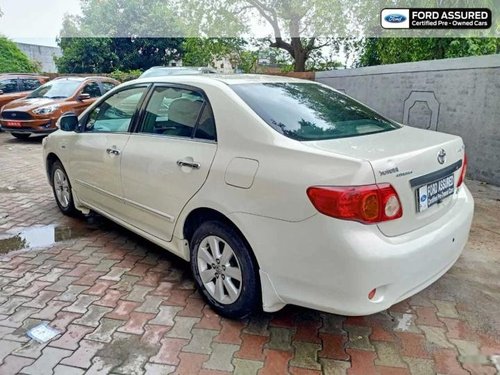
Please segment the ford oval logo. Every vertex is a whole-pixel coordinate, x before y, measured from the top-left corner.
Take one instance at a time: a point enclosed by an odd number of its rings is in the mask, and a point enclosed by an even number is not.
[[[420,200],[422,203],[426,201],[427,199],[427,194],[426,196],[425,194],[421,196]]]
[[[384,17],[385,21],[389,22],[390,23],[401,23],[407,20],[406,16],[399,14],[390,14]]]

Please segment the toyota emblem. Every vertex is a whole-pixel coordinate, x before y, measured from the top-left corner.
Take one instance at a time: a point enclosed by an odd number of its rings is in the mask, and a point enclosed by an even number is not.
[[[443,149],[441,149],[438,154],[437,157],[437,159],[440,164],[444,164],[446,160],[446,151]]]

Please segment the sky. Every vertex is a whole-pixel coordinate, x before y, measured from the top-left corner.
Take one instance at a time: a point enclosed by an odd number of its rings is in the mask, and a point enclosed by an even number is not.
[[[80,14],[80,0],[0,0],[0,8],[4,15],[0,19],[0,35],[6,36],[14,41],[28,43],[53,46],[56,46],[56,38],[60,31],[63,18],[66,13],[73,14]]]

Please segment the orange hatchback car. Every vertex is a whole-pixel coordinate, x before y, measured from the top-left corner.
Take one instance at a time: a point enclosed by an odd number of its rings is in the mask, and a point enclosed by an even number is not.
[[[0,122],[2,129],[9,132],[18,139],[26,139],[32,134],[38,135],[51,133],[57,129],[56,122],[62,114],[69,112],[79,115],[99,97],[120,83],[116,80],[105,77],[59,77],[43,85],[24,98],[15,100],[6,105],[1,109]]]
[[[13,73],[7,74],[0,74],[0,109],[9,102],[27,96],[32,91],[36,89],[49,80],[49,78],[35,74],[21,73],[19,74]]]

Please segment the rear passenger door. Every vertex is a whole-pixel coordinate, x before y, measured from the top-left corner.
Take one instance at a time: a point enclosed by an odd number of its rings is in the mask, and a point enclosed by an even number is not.
[[[183,207],[203,185],[207,177],[217,149],[215,121],[209,101],[202,91],[193,87],[157,85],[153,89],[143,112],[137,132],[131,135],[123,153],[121,165],[123,189],[128,221],[151,235],[167,241],[171,241],[175,223]]]

